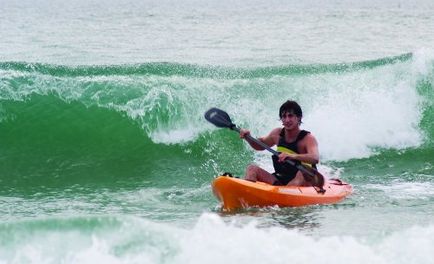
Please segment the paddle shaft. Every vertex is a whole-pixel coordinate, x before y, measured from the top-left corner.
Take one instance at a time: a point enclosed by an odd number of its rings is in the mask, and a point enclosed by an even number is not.
[[[248,134],[249,135],[245,135],[245,138],[252,141],[272,153],[273,155],[278,156],[279,154],[280,153],[276,151],[263,142],[255,138]],[[294,166],[301,171],[313,177],[315,176],[313,173],[308,170],[303,166],[300,164],[296,164],[294,161],[287,159],[284,161],[288,163],[293,166]],[[230,129],[237,131],[239,134],[241,129],[235,126],[231,126]]]

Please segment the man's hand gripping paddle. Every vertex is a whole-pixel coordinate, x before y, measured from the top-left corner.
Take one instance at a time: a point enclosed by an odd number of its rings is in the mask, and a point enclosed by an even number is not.
[[[324,183],[324,176],[314,169],[298,164],[288,158],[285,162],[295,167],[301,171],[306,181],[312,184],[313,188],[314,186],[318,193],[323,193],[326,191],[323,189]],[[210,108],[205,114],[205,119],[216,126],[222,128],[228,128],[235,131],[240,132],[240,128],[237,127],[231,120],[228,114],[224,111],[217,108]],[[270,152],[278,157],[279,153],[271,148],[267,145],[261,141],[248,135],[245,137],[254,142]]]

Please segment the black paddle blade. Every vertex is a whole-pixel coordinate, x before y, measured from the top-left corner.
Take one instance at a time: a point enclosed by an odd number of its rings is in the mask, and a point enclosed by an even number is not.
[[[232,122],[228,114],[224,111],[217,108],[211,108],[204,115],[206,120],[218,127],[224,128],[228,128],[232,129],[236,126]]]

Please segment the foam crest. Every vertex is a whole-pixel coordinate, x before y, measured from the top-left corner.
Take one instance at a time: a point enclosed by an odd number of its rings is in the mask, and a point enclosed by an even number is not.
[[[430,198],[434,196],[433,184],[426,182],[407,182],[395,181],[391,185],[373,184],[368,184],[367,187],[383,191],[388,197],[395,199],[413,199],[411,200],[421,199],[425,200]]]
[[[423,76],[427,76],[433,73],[434,71],[434,49],[422,48],[414,52],[412,65],[412,69],[415,74],[419,74]]]
[[[182,249],[180,254],[176,259],[176,263],[237,263],[241,262],[254,263],[283,263],[289,260],[293,263],[306,263],[316,260],[326,263],[406,263],[409,257],[418,263],[429,263],[429,252],[433,249],[434,244],[430,237],[434,230],[432,226],[424,228],[417,227],[395,233],[376,243],[356,239],[350,236],[330,236],[317,238],[304,235],[296,230],[289,230],[277,227],[267,228],[259,228],[252,222],[239,228],[234,224],[226,224],[216,216],[204,214],[190,235],[181,242]],[[422,246],[416,249],[417,254],[413,254],[413,249],[418,246],[407,247],[408,242],[403,241],[407,238],[413,240],[420,239]]]
[[[312,72],[287,69],[288,74],[282,74],[280,70],[271,70],[265,76],[219,77],[223,72],[243,70],[226,68],[213,70],[221,71],[220,75],[201,76],[189,70],[182,74],[161,75],[144,72],[138,75],[92,75],[86,76],[62,73],[54,76],[31,71],[3,70],[5,73],[0,84],[3,88],[2,99],[21,100],[34,93],[43,95],[54,94],[68,102],[74,100],[79,101],[88,106],[95,106],[116,110],[137,121],[154,143],[173,144],[193,141],[202,133],[214,128],[203,119],[203,114],[209,107],[218,107],[228,112],[237,125],[251,129],[254,136],[263,136],[275,127],[280,126],[277,115],[279,106],[287,99],[297,100],[302,106],[304,111],[304,128],[312,131],[318,138],[322,160],[344,160],[371,156],[379,148],[392,148],[399,149],[419,146],[425,138],[419,127],[423,111],[421,104],[424,99],[418,92],[418,81],[427,76],[432,79],[432,59],[425,50],[417,53],[413,59],[409,54],[400,59],[380,59],[374,62],[361,62],[352,66],[326,65],[304,66],[305,69],[318,69]],[[14,88],[13,82],[23,82],[18,89]],[[170,69],[179,66],[170,64],[163,67]],[[86,73],[88,69],[83,69],[81,74]]]
[[[0,261],[16,263],[94,263],[98,262],[111,263],[164,263],[165,256],[169,251],[174,252],[168,239],[172,237],[175,230],[178,235],[184,231],[177,231],[167,225],[163,225],[133,217],[83,217],[63,219],[42,219],[31,222],[18,222],[5,228],[12,228],[13,232],[7,241],[2,238],[1,242],[2,246],[0,250]],[[5,226],[1,226],[0,230],[3,234]],[[31,228],[32,232],[27,232],[27,228]]]
[[[293,263],[306,263],[316,259],[320,259],[326,263],[341,263],[342,259],[355,263],[366,263],[366,261],[374,261],[379,264],[382,259],[375,256],[370,248],[359,243],[351,237],[330,237],[322,239],[317,239],[302,234],[295,230],[287,230],[277,227],[262,229],[258,228],[255,222],[251,222],[245,226],[239,227],[235,224],[226,224],[220,219],[213,215],[203,215],[194,229],[191,235],[181,242],[182,248],[181,253],[176,259],[177,263],[199,263],[199,261],[203,261],[207,263],[220,263],[224,262],[235,263],[243,262],[252,263],[260,263],[264,261],[268,263],[283,263],[289,260]],[[325,253],[332,249],[341,253],[338,255],[331,255]],[[343,250],[347,248],[352,248],[351,252]],[[328,256],[325,260],[324,255]],[[191,244],[194,240],[194,246]]]
[[[434,244],[429,235],[434,232],[434,227],[417,227],[395,233],[375,243],[357,239],[350,236],[335,236],[311,237],[294,230],[289,230],[278,227],[264,228],[258,228],[254,221],[240,227],[235,223],[225,224],[222,219],[214,215],[205,214],[199,219],[198,223],[188,236],[182,239],[180,254],[174,258],[177,263],[237,263],[241,262],[254,263],[283,263],[289,260],[293,263],[306,263],[316,260],[325,263],[407,263],[408,256],[418,263],[429,263],[429,252],[433,249]],[[415,251],[419,254],[412,254],[412,249],[407,248],[407,243],[403,243],[407,237],[423,241],[423,246]]]
[[[315,260],[324,263],[408,263],[409,258],[416,263],[430,263],[430,253],[434,247],[434,243],[431,238],[434,234],[434,226],[420,227],[415,226],[408,229],[396,231],[389,235],[362,239],[348,235],[315,237],[304,234],[298,230],[275,227],[260,228],[257,221],[243,223],[235,216],[228,222],[215,214],[205,213],[199,217],[196,224],[190,228],[179,228],[169,224],[157,223],[145,219],[128,217],[115,217],[83,220],[74,228],[74,220],[58,220],[56,227],[42,223],[33,224],[32,233],[27,233],[19,223],[9,226],[14,231],[12,236],[8,241],[2,240],[2,247],[0,251],[0,261],[9,262],[44,263],[93,263],[97,262],[112,263],[255,263],[283,263],[289,260],[293,263],[307,263]],[[88,221],[95,223],[91,228],[85,229],[79,227]]]
[[[156,131],[151,133],[151,137],[155,143],[161,143],[172,144],[185,142],[193,140],[199,133],[199,131],[194,131],[196,130],[192,127],[188,127],[184,128],[178,129],[173,129],[169,131]]]
[[[421,119],[421,98],[417,92],[416,85],[416,77],[408,72],[408,64],[386,66],[373,70],[350,73],[337,77],[329,75],[323,76],[324,81],[318,91],[313,102],[306,102],[308,109],[305,120],[306,126],[316,134],[320,145],[320,150],[323,158],[327,160],[344,160],[355,158],[367,157],[375,153],[375,148],[393,148],[398,149],[418,146],[422,143],[423,135],[418,126]]]

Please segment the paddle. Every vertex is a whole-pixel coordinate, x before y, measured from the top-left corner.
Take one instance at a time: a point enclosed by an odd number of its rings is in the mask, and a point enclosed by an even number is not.
[[[210,108],[205,114],[205,119],[216,126],[222,128],[228,128],[235,131],[240,132],[240,128],[237,127],[231,120],[228,114],[224,111],[217,108]],[[324,176],[320,174],[317,170],[296,163],[292,160],[288,159],[285,162],[295,167],[303,173],[304,178],[314,186],[319,193],[323,193],[326,191],[323,189],[324,183]],[[249,135],[246,135],[246,138],[254,142],[270,152],[278,157],[279,153],[261,141]]]

